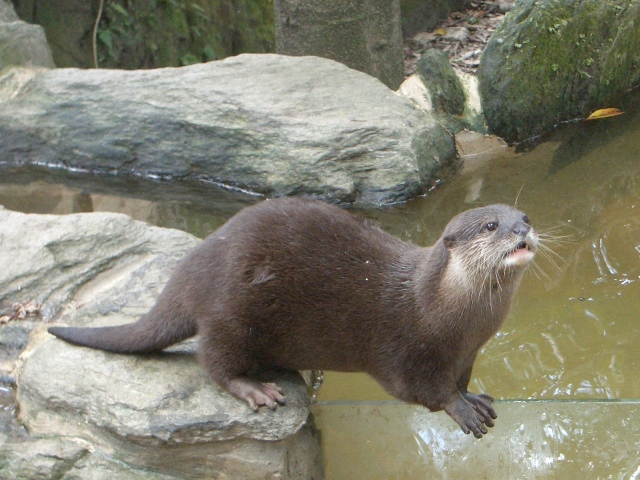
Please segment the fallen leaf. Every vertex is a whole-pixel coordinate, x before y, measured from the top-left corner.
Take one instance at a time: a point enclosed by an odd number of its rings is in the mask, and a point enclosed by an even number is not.
[[[442,28],[439,28],[435,30],[431,33],[438,35],[443,36],[446,34],[446,29]]]
[[[24,319],[31,316],[35,316],[40,315],[43,307],[44,306],[40,303],[33,301],[18,303],[14,303],[12,306],[13,312],[8,315],[0,315],[0,324],[6,324],[12,321]]]
[[[610,117],[620,115],[625,113],[616,108],[606,108],[604,109],[600,109],[593,112],[586,120],[592,120]]]

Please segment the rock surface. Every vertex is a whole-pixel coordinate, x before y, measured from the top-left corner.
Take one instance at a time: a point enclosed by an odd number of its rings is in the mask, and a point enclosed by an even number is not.
[[[416,73],[408,78],[399,88],[398,93],[412,101],[416,106],[435,119],[449,132],[455,134],[466,129],[486,133],[486,127],[479,96],[477,80],[475,76],[452,68],[445,54],[435,49],[429,49],[422,57],[417,64]]]
[[[257,413],[213,384],[196,362],[193,341],[176,346],[167,352],[151,356],[117,355],[71,346],[50,336],[41,321],[35,328],[14,372],[17,379],[20,420],[29,428],[29,438],[14,438],[0,432],[0,478],[61,478],[126,478],[322,478],[319,442],[314,429],[307,425],[310,401],[303,381],[296,375],[277,374],[276,382],[285,389],[287,407]],[[0,301],[3,306],[34,300],[45,304],[41,311],[44,320],[73,324],[103,325],[133,321],[151,307],[177,261],[199,240],[181,231],[147,226],[124,215],[100,213],[59,216],[23,214],[0,209]],[[0,338],[6,329],[21,324],[19,319],[0,328]]]
[[[640,21],[640,2],[587,0],[577,1],[551,0],[520,0],[514,7],[490,39],[477,72],[484,111],[490,131],[504,138],[509,142],[517,142],[548,131],[560,122],[587,116],[596,109],[616,106],[616,101],[623,93],[640,84],[640,29],[636,28]]]
[[[6,0],[0,0],[0,70],[9,66],[39,66],[53,68],[54,64],[51,52],[44,31],[41,26],[29,24],[20,20],[16,14],[11,3]]]
[[[30,215],[0,209],[0,302],[6,308],[14,303],[34,300],[45,304],[41,314],[48,320],[56,318],[65,310],[75,311],[75,307],[82,308],[79,317],[89,321],[89,313],[104,315],[115,312],[135,317],[145,312],[160,292],[172,268],[183,255],[198,242],[196,238],[181,231],[148,226],[141,222],[136,222],[124,215],[105,213],[81,214],[60,216],[52,215]]]
[[[276,40],[276,52],[285,55],[313,55],[338,61],[350,67],[378,78],[391,89],[396,90],[404,79],[400,0],[329,0],[301,2],[297,0],[275,0]]]
[[[43,71],[9,70],[0,80],[0,147],[5,161],[15,164],[46,164],[68,168],[176,178],[198,179],[270,195],[303,194],[314,195],[331,201],[370,204],[385,204],[405,200],[426,190],[442,167],[455,157],[453,138],[438,122],[371,77],[330,60],[313,57],[289,57],[267,54],[232,57],[221,61],[181,68],[137,71],[107,71],[60,69]]]
[[[423,81],[430,85],[431,100],[433,107],[437,112],[446,113],[452,115],[462,115],[464,111],[465,101],[465,96],[464,91],[460,82],[449,62],[447,56],[441,51],[434,49],[428,49],[417,63],[416,70],[416,74],[422,77]]]

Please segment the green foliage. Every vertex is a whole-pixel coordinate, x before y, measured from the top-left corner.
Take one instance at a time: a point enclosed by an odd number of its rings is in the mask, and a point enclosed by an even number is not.
[[[130,69],[180,66],[215,60],[246,52],[272,52],[275,48],[273,0],[105,0],[105,6],[97,34],[98,62],[101,67]]]

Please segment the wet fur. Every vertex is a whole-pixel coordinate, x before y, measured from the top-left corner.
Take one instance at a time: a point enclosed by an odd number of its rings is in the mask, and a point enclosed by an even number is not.
[[[403,242],[366,221],[359,220],[339,208],[316,201],[293,198],[272,200],[244,209],[188,254],[176,269],[152,310],[137,322],[124,326],[95,328],[51,327],[49,332],[71,343],[121,353],[153,352],[200,333],[199,360],[215,382],[257,409],[261,404],[273,408],[285,401],[275,384],[262,385],[246,376],[255,366],[368,372],[390,393],[407,402],[421,404],[434,411],[445,409],[466,431],[481,437],[495,417],[490,396],[466,392],[477,350],[497,331],[506,316],[524,268],[500,268],[503,256],[525,238],[513,233],[513,225],[522,223],[523,213],[502,204],[467,211],[453,218],[436,244],[424,249]],[[495,232],[487,232],[486,223],[496,221],[501,227]],[[531,248],[535,248],[533,230],[527,227]]]

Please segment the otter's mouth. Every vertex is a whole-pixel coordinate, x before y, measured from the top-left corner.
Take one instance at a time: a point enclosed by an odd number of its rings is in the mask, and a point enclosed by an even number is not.
[[[523,240],[514,248],[505,254],[503,262],[506,266],[514,266],[518,265],[520,266],[525,265],[531,261],[534,257],[535,253],[530,243],[524,240]]]
[[[510,252],[511,253],[518,252],[516,251],[521,250],[525,249],[529,250],[529,246],[527,242],[525,241],[523,241],[519,243],[517,247]]]

